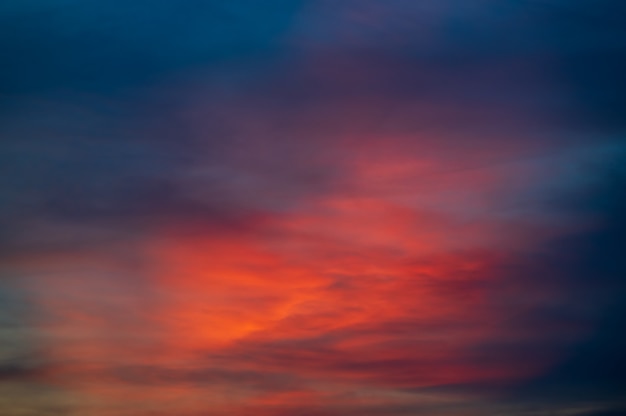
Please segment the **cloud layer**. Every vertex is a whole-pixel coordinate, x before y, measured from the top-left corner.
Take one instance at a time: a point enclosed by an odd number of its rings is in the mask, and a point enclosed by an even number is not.
[[[2,178],[0,398],[0,408],[8,415],[300,415],[618,415],[624,409],[624,260],[624,86],[621,79],[626,37],[617,17],[625,9],[615,1],[269,1],[262,6],[243,1],[106,3],[14,1],[0,7],[2,42],[10,57],[1,70],[5,92],[0,98]]]

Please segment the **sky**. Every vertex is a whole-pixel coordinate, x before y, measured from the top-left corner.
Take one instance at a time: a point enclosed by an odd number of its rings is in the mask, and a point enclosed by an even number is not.
[[[0,7],[0,415],[16,416],[621,416],[626,412],[626,4],[618,0],[7,0]]]

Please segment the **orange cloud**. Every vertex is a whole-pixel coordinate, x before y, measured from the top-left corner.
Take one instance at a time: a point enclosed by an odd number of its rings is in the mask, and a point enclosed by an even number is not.
[[[114,403],[123,403],[127,413],[171,408],[179,414],[202,412],[209,402],[215,414],[246,414],[246,409],[263,408],[280,412],[299,402],[346,406],[360,403],[353,393],[375,388],[383,392],[379,404],[406,404],[407,398],[397,396],[402,389],[517,380],[539,371],[551,357],[522,361],[507,353],[490,358],[478,353],[484,346],[513,339],[523,343],[536,336],[509,330],[502,324],[507,318],[492,298],[497,265],[509,254],[509,242],[520,244],[519,235],[504,233],[510,224],[471,213],[474,206],[479,211],[493,203],[492,196],[505,178],[488,171],[437,176],[441,169],[434,161],[412,163],[410,158],[366,149],[362,154],[344,162],[341,187],[303,199],[284,212],[271,212],[241,228],[197,228],[192,219],[165,224],[134,249],[141,252],[142,263],[127,280],[128,265],[103,257],[67,260],[72,266],[53,275],[54,289],[37,293],[38,302],[51,316],[40,325],[48,336],[50,359],[58,364],[47,377],[56,384],[84,395],[83,407],[95,415],[117,414]],[[338,399],[336,390],[353,392]],[[323,386],[343,385],[329,390]]]

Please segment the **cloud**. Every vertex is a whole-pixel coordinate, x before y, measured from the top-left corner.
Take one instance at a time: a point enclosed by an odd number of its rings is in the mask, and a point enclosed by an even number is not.
[[[13,2],[1,8],[10,59],[1,71],[9,87],[2,99],[2,271],[2,311],[3,363],[0,374],[19,399],[3,406],[26,410],[20,398],[32,391],[33,404],[97,416],[155,414],[273,415],[389,415],[576,414],[623,408],[624,341],[619,321],[624,313],[624,185],[620,85],[623,32],[610,18],[622,8],[615,2],[389,1],[273,2],[260,6],[248,1],[108,4]]]

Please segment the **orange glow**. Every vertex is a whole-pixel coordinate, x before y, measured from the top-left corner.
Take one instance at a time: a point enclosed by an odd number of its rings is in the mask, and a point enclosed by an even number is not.
[[[432,162],[415,164],[367,154],[368,163],[350,163],[345,188],[303,200],[287,212],[269,213],[243,230],[222,228],[206,231],[189,222],[171,223],[156,231],[140,246],[142,265],[135,271],[146,284],[135,287],[125,286],[125,265],[113,261],[87,257],[78,269],[59,272],[52,278],[64,294],[58,297],[41,291],[39,304],[54,314],[42,326],[51,336],[50,354],[61,364],[49,375],[57,384],[86,394],[93,415],[119,414],[102,403],[126,403],[129,409],[169,408],[192,413],[211,405],[215,414],[246,414],[246,409],[288,406],[298,402],[347,403],[352,401],[326,392],[324,386],[340,383],[347,392],[382,388],[377,404],[405,402],[391,393],[397,389],[517,379],[537,372],[547,360],[537,359],[531,363],[474,357],[474,350],[495,340],[523,336],[507,330],[489,292],[490,283],[497,278],[494,267],[506,254],[505,224],[480,218],[469,219],[454,204],[458,198],[470,197],[466,206],[490,203],[489,195],[500,180],[481,172],[476,175],[453,175],[433,184],[417,180],[434,166]],[[297,384],[289,387],[270,387],[284,378]],[[84,278],[95,271],[111,278]],[[500,249],[493,249],[494,242],[503,242]],[[386,179],[398,186],[384,187]]]

